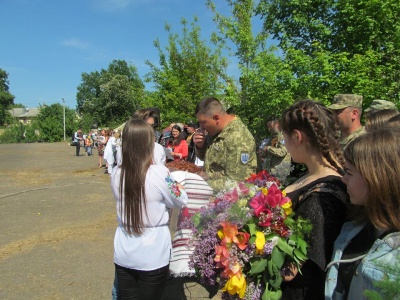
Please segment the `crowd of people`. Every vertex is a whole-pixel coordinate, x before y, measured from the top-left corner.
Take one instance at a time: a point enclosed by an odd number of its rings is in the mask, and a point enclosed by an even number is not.
[[[308,99],[297,102],[288,108],[279,116],[272,116],[265,120],[270,135],[257,147],[253,136],[238,116],[228,113],[216,98],[204,98],[198,103],[195,113],[198,122],[172,123],[159,133],[155,129],[155,112],[149,108],[136,111],[120,133],[101,130],[101,138],[96,137],[100,167],[102,158],[106,160],[116,205],[119,225],[114,238],[114,258],[116,274],[113,289],[113,299],[159,299],[167,280],[171,246],[169,227],[169,209],[184,206],[188,200],[184,187],[176,182],[168,169],[168,162],[183,162],[195,165],[201,170],[200,174],[215,193],[234,182],[242,181],[262,168],[274,175],[281,164],[303,166],[303,171],[284,188],[291,200],[295,214],[311,221],[312,231],[308,239],[308,260],[298,269],[289,261],[282,270],[282,299],[363,299],[365,290],[379,290],[373,283],[384,278],[395,279],[384,264],[400,264],[400,187],[396,176],[400,166],[400,115],[396,106],[391,102],[379,99],[373,101],[365,112],[365,127],[362,121],[362,95],[340,94],[334,97],[330,106]],[[290,167],[285,175],[291,177]]]

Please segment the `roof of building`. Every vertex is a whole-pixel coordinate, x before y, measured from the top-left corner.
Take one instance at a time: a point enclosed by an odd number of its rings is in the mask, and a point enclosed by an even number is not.
[[[19,118],[25,118],[36,117],[39,113],[39,108],[14,108],[9,110],[10,114],[14,117]]]

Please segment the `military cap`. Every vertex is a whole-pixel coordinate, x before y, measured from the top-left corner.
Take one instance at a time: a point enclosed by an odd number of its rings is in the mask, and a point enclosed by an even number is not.
[[[369,107],[364,111],[367,112],[368,112],[372,110],[378,110],[389,109],[393,109],[397,110],[397,109],[396,105],[392,102],[386,100],[376,99],[374,100],[373,100]]]
[[[197,124],[192,121],[190,121],[184,126],[187,127],[191,127],[195,128],[195,129],[199,127]]]
[[[349,107],[355,107],[362,108],[363,96],[354,94],[338,94],[334,96],[332,104],[328,107],[329,109],[338,110],[343,109]]]

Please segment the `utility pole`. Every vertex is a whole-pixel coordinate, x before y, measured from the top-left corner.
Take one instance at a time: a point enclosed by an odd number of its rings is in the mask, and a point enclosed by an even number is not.
[[[63,124],[64,138],[64,142],[66,139],[66,135],[65,120],[65,102],[64,98],[62,98],[63,104]]]

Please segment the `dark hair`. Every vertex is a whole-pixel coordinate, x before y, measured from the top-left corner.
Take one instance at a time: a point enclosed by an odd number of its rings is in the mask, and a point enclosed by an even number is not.
[[[200,101],[197,105],[195,110],[195,114],[197,115],[199,114],[204,115],[211,116],[215,113],[225,113],[225,111],[222,105],[219,100],[213,97],[209,98],[205,98]]]
[[[266,123],[273,121],[274,122],[279,122],[279,120],[278,116],[272,115],[268,117],[267,116]]]
[[[397,115],[391,118],[386,122],[384,126],[387,127],[396,127],[400,128],[400,114]]]
[[[382,109],[384,110],[379,110],[369,115],[366,126],[365,126],[367,131],[375,130],[376,129],[381,127],[388,121],[393,117],[400,114],[398,110],[394,109]]]
[[[143,213],[147,214],[146,206],[145,187],[145,182],[147,171],[152,162],[153,158],[155,139],[153,128],[143,120],[131,119],[125,125],[123,130],[122,149],[122,156],[120,184],[120,194],[121,208],[121,213],[124,230],[129,234],[141,234],[143,229]]]
[[[132,116],[132,119],[136,119],[147,120],[149,117],[156,118],[158,115],[156,111],[152,109],[147,108],[145,109],[140,109],[135,111]]]
[[[174,147],[179,145],[180,143],[184,138],[182,134],[182,128],[178,125],[174,125],[171,129],[171,140],[172,144]],[[175,141],[172,135],[172,130],[174,130],[174,129],[179,131],[179,134],[176,140]]]
[[[365,207],[368,216],[371,222],[378,228],[388,230],[400,231],[400,186],[398,182],[398,171],[400,168],[400,128],[387,128],[383,127],[364,134],[358,137],[348,144],[344,152],[344,156],[347,162],[354,165],[364,179],[368,186],[368,194]]]
[[[295,130],[302,131],[308,138],[311,147],[320,151],[325,159],[340,173],[343,173],[344,162],[338,142],[338,127],[336,121],[336,119],[331,110],[322,104],[311,100],[307,99],[292,105],[283,112],[280,123],[280,127],[286,134],[290,135]]]

